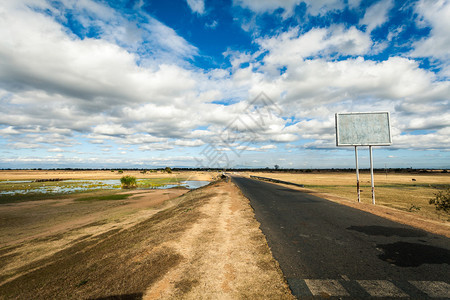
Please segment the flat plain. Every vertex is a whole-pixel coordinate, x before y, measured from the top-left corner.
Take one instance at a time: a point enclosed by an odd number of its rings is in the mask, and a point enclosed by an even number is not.
[[[51,189],[57,186],[59,181],[31,182],[37,180],[59,179],[65,180],[116,180],[125,175],[135,176],[141,180],[159,185],[187,180],[204,180],[214,182],[205,187],[190,191],[186,188],[154,189],[100,189],[64,194],[39,194],[9,196],[0,194],[0,298],[28,298],[45,299],[57,297],[63,299],[77,298],[126,297],[133,299],[197,299],[205,295],[215,298],[292,298],[291,294],[278,264],[274,259],[248,201],[233,183],[219,180],[220,172],[162,172],[116,171],[0,170],[0,182],[7,191],[13,181],[19,181],[16,185],[30,185],[30,189],[44,185]],[[303,184],[305,188],[288,186],[432,232],[449,236],[449,215],[435,210],[427,201],[438,191],[450,186],[450,175],[442,173],[375,174],[377,206],[371,205],[370,174],[361,172],[362,203],[356,203],[355,173],[304,173],[256,172],[239,174],[245,176],[254,175]]]
[[[29,198],[25,201],[7,201],[0,204],[0,299],[77,299],[115,297],[130,299],[197,299],[205,295],[215,298],[279,298],[288,299],[292,297],[277,263],[274,259],[247,200],[233,183],[224,181],[213,181],[221,173],[210,172],[142,174],[138,172],[82,171],[44,171],[30,171],[2,172],[2,178],[26,181],[38,179],[117,179],[124,175],[134,175],[142,179],[161,181],[165,178],[212,181],[210,185],[194,190],[183,188],[157,189],[119,189],[86,191],[41,198]]]

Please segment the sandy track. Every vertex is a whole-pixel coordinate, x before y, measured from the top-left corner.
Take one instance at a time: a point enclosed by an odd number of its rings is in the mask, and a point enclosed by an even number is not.
[[[217,194],[209,200],[207,204],[201,207],[202,219],[191,227],[179,240],[170,242],[165,246],[174,248],[183,255],[183,260],[177,268],[169,272],[164,278],[147,289],[144,299],[208,299],[288,299],[292,297],[284,281],[283,276],[267,245],[265,238],[259,228],[259,224],[254,218],[253,211],[247,200],[233,183],[222,182],[215,187]]]

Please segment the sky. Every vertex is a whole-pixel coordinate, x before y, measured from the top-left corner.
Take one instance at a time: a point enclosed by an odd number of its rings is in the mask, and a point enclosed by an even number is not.
[[[354,148],[335,146],[335,113],[390,111],[392,146],[374,147],[374,167],[379,168],[450,168],[450,0],[397,1],[391,0],[179,0],[161,1],[139,0],[2,0],[0,4],[0,168],[133,168],[180,167],[273,168],[276,164],[282,168],[354,168]],[[369,164],[367,147],[359,147],[360,168],[367,168]]]

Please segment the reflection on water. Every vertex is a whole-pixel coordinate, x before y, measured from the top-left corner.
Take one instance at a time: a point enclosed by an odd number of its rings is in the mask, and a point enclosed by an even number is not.
[[[202,187],[209,184],[209,181],[199,181],[190,180],[182,182],[181,181],[181,185],[187,187],[189,189],[194,189]]]
[[[120,180],[117,179],[113,180],[67,180],[56,182],[41,182],[39,186],[35,184],[31,185],[32,181],[4,181],[0,182],[0,195],[10,195],[34,193],[39,193],[43,194],[50,193],[71,193],[91,190],[112,189],[120,189],[121,185]],[[177,184],[160,184],[151,185],[146,189],[166,189],[176,187],[184,187],[190,189],[197,189],[210,183],[207,181],[199,181],[190,180],[186,181],[183,181]]]

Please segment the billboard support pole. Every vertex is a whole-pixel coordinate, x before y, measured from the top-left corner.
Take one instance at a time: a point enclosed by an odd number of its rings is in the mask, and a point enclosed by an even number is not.
[[[355,146],[356,173],[357,177],[357,185],[358,201],[360,203],[359,174],[357,146],[369,146],[370,160],[371,186],[372,190],[372,204],[375,204],[374,174],[373,167],[373,157],[372,146],[388,146],[392,144],[390,121],[390,116],[389,112],[365,112],[353,113],[336,113],[335,116],[336,142],[336,146]]]
[[[373,165],[373,159],[372,150],[372,146],[369,146],[370,158],[370,166],[371,178],[372,196],[372,204],[375,204],[375,197],[374,182]]]
[[[357,194],[358,202],[362,202],[360,200],[360,189],[359,172],[358,159],[358,155],[357,146],[355,146],[355,154],[356,170],[357,187]]]

